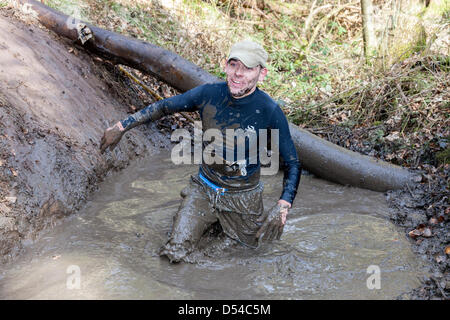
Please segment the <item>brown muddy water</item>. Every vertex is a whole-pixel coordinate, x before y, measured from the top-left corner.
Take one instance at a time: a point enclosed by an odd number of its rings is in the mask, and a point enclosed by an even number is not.
[[[83,209],[40,237],[38,241],[28,244],[23,255],[10,264],[0,266],[0,299],[392,299],[419,286],[424,273],[423,263],[413,253],[404,233],[387,219],[388,208],[382,193],[342,186],[309,176],[302,177],[294,207],[289,214],[285,231],[280,241],[253,249],[246,248],[220,237],[209,244],[198,257],[198,263],[170,264],[167,259],[159,257],[156,252],[165,241],[180,200],[179,192],[189,182],[189,176],[197,171],[197,166],[176,165],[171,162],[169,152],[161,153],[135,162],[127,168],[107,178]],[[262,177],[265,184],[265,208],[272,206],[281,192],[282,176],[280,172],[276,177]]]

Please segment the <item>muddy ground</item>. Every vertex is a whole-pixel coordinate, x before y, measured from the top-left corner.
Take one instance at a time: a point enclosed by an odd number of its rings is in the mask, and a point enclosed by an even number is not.
[[[127,142],[120,145],[118,151],[101,155],[99,151],[99,142],[105,128],[126,116],[131,106],[140,104],[135,93],[122,84],[118,75],[111,72],[111,66],[81,50],[76,49],[72,44],[42,28],[37,23],[19,21],[13,9],[1,9],[0,14],[0,27],[3,31],[0,35],[0,239],[0,256],[3,262],[19,254],[23,244],[36,238],[41,231],[55,224],[63,217],[75,212],[83,205],[99,183],[110,170],[118,170],[128,165],[131,160],[165,146],[168,140],[155,128],[148,130],[141,128],[126,135]]]
[[[2,262],[10,260],[20,254],[23,245],[39,237],[41,232],[63,221],[65,216],[76,212],[96,189],[98,184],[110,171],[122,169],[134,159],[168,146],[167,133],[180,122],[176,118],[164,119],[158,123],[140,127],[124,136],[128,143],[121,143],[114,152],[101,155],[98,148],[103,129],[149,103],[151,99],[133,86],[109,63],[89,54],[71,43],[51,33],[34,22],[18,16],[14,9],[2,8],[0,12],[0,26],[3,31],[0,35],[0,198],[0,254]],[[424,175],[424,182],[411,189],[386,193],[391,209],[391,220],[405,228],[405,237],[409,238],[417,254],[429,260],[432,277],[423,280],[423,285],[412,292],[412,297],[416,299],[447,299],[450,293],[449,259],[444,250],[448,244],[448,186],[445,177]],[[162,95],[167,96],[175,91],[161,84]],[[336,138],[346,135],[337,133]]]

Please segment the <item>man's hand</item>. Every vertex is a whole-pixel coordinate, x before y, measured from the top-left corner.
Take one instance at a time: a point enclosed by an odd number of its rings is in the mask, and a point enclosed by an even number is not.
[[[283,232],[284,226],[286,222],[286,218],[288,213],[288,209],[292,206],[290,203],[284,200],[279,200],[277,204],[269,210],[267,214],[262,217],[265,219],[263,224],[256,234],[256,238],[261,239],[265,241],[270,241],[274,239],[279,240]]]
[[[125,131],[120,121],[113,126],[106,129],[101,139],[100,148],[101,153],[105,153],[103,152],[109,147],[111,151],[113,150],[121,139]]]

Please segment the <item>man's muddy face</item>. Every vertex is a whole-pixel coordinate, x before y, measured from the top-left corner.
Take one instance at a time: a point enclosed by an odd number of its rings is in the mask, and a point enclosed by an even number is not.
[[[256,88],[257,82],[263,80],[267,73],[267,69],[260,66],[257,66],[253,68],[248,68],[239,60],[232,59],[227,62],[224,70],[227,76],[227,82],[231,95],[235,98],[242,98],[249,95],[254,92]]]

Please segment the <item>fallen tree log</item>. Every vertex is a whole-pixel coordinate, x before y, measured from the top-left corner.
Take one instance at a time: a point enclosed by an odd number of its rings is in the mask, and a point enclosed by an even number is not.
[[[401,189],[410,184],[416,183],[421,180],[421,176],[401,167],[367,156],[357,153],[336,145],[290,123],[290,131],[296,148],[304,167],[313,174],[324,179],[342,184],[383,192],[389,190]]]
[[[80,33],[77,29],[77,23],[87,26],[93,37],[87,41],[83,45],[87,50],[106,58],[117,64],[124,64],[152,75],[169,84],[180,91],[186,91],[203,83],[221,81],[192,63],[184,59],[178,55],[152,44],[132,38],[126,37],[120,34],[102,29],[70,17],[34,0],[17,0],[22,6],[22,11],[36,17],[42,25],[60,35],[71,40],[76,41],[80,39]]]
[[[174,53],[149,43],[125,36],[93,26],[83,22],[77,27],[70,23],[70,17],[33,0],[18,0],[24,11],[32,14],[46,27],[59,35],[75,41],[82,39],[86,49],[94,53],[107,58],[116,63],[124,64],[150,74],[167,83],[180,91],[186,91],[202,84],[223,81]],[[366,156],[351,151],[320,138],[290,123],[290,130],[298,153],[304,168],[319,177],[338,183],[378,191],[383,191],[399,189],[418,181],[421,177],[406,169]],[[89,40],[83,39],[86,33],[93,35]]]

